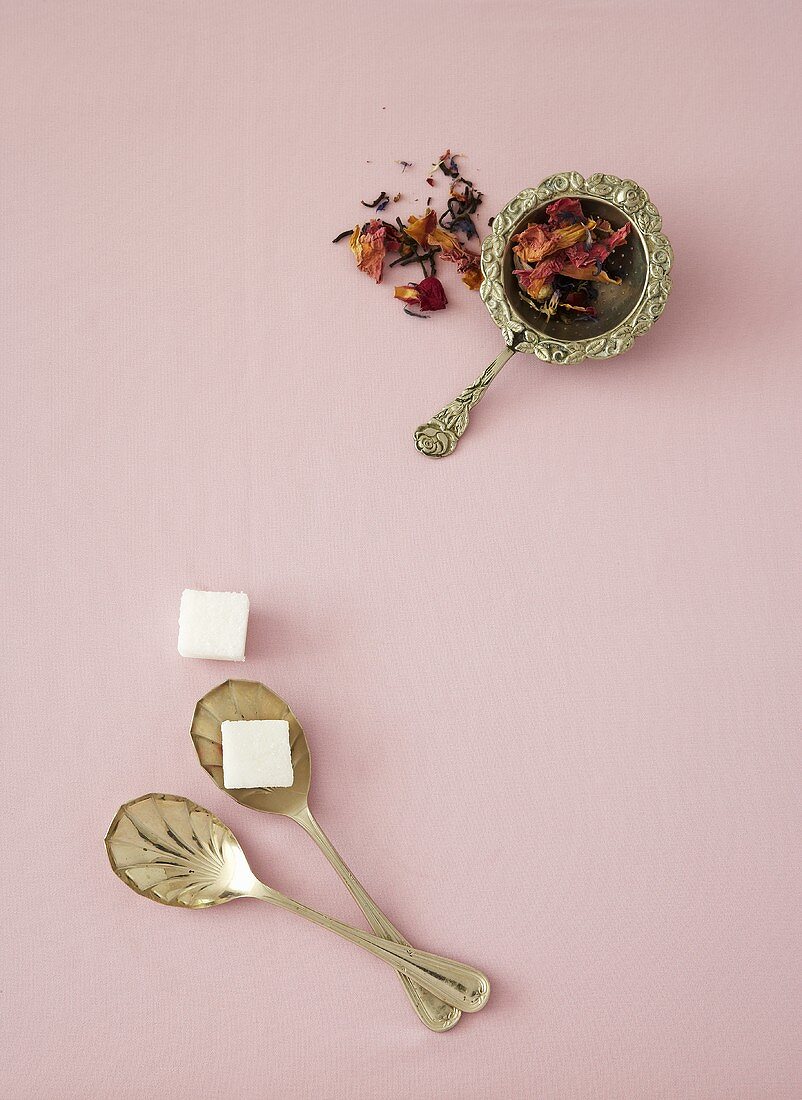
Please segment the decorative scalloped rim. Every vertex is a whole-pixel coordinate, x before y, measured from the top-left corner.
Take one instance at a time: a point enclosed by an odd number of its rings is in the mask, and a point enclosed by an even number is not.
[[[523,190],[494,218],[491,232],[483,242],[481,263],[483,278],[480,293],[494,321],[502,331],[507,345],[520,351],[534,354],[543,360],[559,363],[576,363],[588,358],[607,358],[621,353],[631,346],[635,338],[647,330],[661,314],[671,287],[670,271],[674,252],[662,231],[661,217],[645,191],[631,180],[622,180],[615,176],[597,173],[586,179],[577,172],[553,174],[541,182],[538,187]],[[630,314],[614,329],[599,336],[569,341],[546,337],[523,322],[512,309],[503,285],[503,260],[512,233],[521,220],[545,203],[562,196],[601,198],[618,208],[637,230],[646,250],[649,274],[640,299]]]

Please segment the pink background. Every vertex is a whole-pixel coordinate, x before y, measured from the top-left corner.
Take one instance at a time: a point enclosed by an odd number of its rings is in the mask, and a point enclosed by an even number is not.
[[[799,966],[800,332],[798,225],[799,5],[636,2],[324,4],[295,0],[213,3],[1,0],[0,336],[3,364],[5,777],[0,1089],[4,1097],[473,1098],[789,1098],[801,1095]],[[452,306],[424,324],[404,316],[388,285],[374,287],[329,240],[364,214],[357,200],[400,188],[419,211],[428,163],[449,144],[486,195],[482,223],[520,189],[557,170],[608,171],[641,181],[659,207],[676,252],[675,289],[659,325],[619,360],[556,368],[519,355],[504,369],[454,458],[437,464],[415,452],[411,431],[475,377],[502,345],[480,299],[444,274]],[[145,903],[111,876],[101,839],[120,802],[153,789],[187,794],[224,817],[269,883],[349,920],[361,917],[319,853],[292,822],[251,813],[217,790],[197,765],[187,731],[195,699],[231,674],[263,680],[290,702],[306,728],[314,756],[312,808],[365,885],[415,944],[475,962],[494,983],[489,1008],[440,1038],[425,1030],[383,964],[291,916],[250,902],[192,914]],[[254,608],[245,665],[181,660],[176,651],[178,603],[182,587],[244,588]]]

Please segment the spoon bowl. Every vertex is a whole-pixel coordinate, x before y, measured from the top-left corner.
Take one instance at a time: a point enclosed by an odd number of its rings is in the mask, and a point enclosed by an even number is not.
[[[262,811],[294,817],[306,809],[311,777],[311,759],[304,732],[298,720],[286,703],[262,683],[243,680],[228,680],[205,695],[196,705],[190,732],[201,764],[219,788],[243,805]],[[287,720],[289,727],[290,746],[294,780],[291,787],[225,788],[223,778],[222,721],[267,720]]]
[[[183,797],[160,794],[148,794],[121,806],[110,825],[105,841],[107,853],[114,872],[127,885],[142,895],[161,904],[193,909],[205,908],[225,903],[248,894],[256,881],[238,842],[228,827],[206,809]]]

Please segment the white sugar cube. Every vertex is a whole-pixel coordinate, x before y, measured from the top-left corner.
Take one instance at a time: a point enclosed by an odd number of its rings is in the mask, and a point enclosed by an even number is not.
[[[237,721],[224,721],[221,726],[222,736],[224,782],[225,788],[266,787],[292,787],[294,777],[289,738],[289,726],[286,720]]]
[[[184,590],[181,598],[179,622],[178,652],[184,657],[234,661],[244,661],[249,609],[249,599],[245,593]]]

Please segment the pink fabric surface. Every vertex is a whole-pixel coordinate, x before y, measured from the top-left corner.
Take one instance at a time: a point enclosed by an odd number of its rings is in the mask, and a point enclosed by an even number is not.
[[[324,5],[308,0],[209,2],[0,2],[0,328],[3,365],[4,817],[0,1094],[11,1099],[128,1097],[435,1098],[788,1098],[800,1096],[799,558],[800,330],[797,292],[801,8],[796,3],[476,2]],[[400,188],[419,211],[427,165],[446,146],[466,153],[465,169],[487,196],[481,224],[519,190],[558,170],[605,171],[636,179],[653,195],[676,253],[675,288],[657,327],[617,360],[559,368],[516,355],[479,408],[456,455],[438,464],[415,453],[410,433],[478,374],[502,345],[480,299],[444,272],[450,308],[424,324],[404,316],[388,285],[373,286],[329,239],[364,216],[357,200]],[[186,794],[222,816],[268,883],[358,924],[362,918],[318,851],[292,822],[247,811],[220,792],[198,766],[187,731],[196,698],[232,674],[262,680],[289,701],[307,730],[314,761],[312,808],[374,898],[415,944],[480,965],[494,985],[489,1007],[439,1038],[423,1029],[388,968],[309,924],[252,902],[191,914],[140,900],[111,875],[101,841],[118,804],[151,789]],[[176,651],[178,605],[183,587],[246,590],[253,610],[245,665],[182,660]]]

